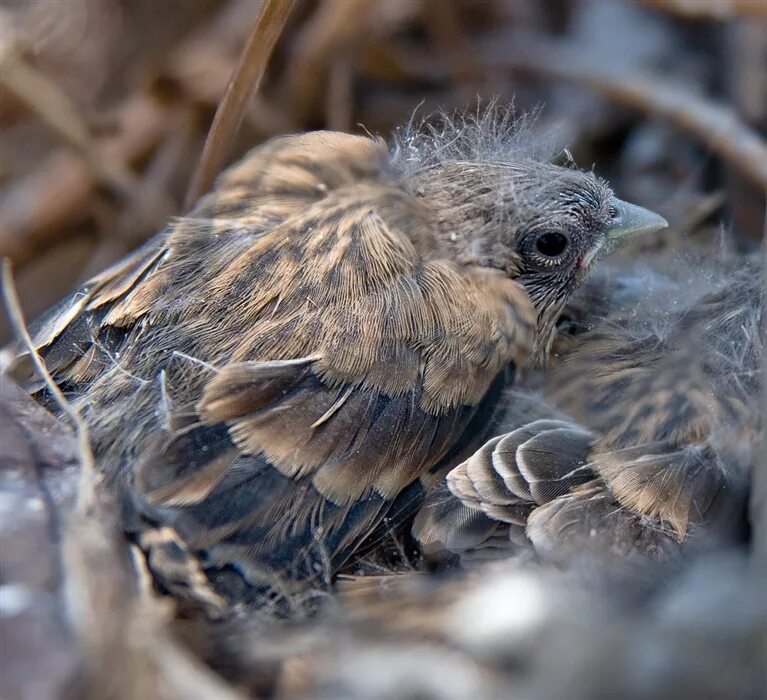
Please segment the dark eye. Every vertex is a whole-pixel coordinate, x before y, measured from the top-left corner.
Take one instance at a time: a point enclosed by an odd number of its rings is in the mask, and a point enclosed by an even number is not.
[[[564,234],[557,232],[546,232],[537,237],[535,243],[538,252],[547,257],[558,257],[565,251],[568,245],[568,239]]]

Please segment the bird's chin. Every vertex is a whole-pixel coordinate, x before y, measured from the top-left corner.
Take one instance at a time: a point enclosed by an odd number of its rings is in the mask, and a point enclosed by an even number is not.
[[[574,282],[574,288],[580,287],[590,275],[599,258],[598,251],[596,251],[592,254],[590,253],[583,258],[575,269]]]
[[[536,332],[536,338],[532,355],[529,364],[531,368],[539,369],[544,368],[547,364],[551,348],[556,335],[556,322],[560,316],[565,303],[563,299],[561,302],[550,305],[545,311],[539,314]]]

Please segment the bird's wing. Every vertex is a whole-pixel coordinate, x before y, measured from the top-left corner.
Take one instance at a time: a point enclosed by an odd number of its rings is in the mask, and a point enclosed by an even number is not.
[[[589,334],[582,339],[577,351],[554,373],[559,387],[555,392],[563,406],[588,422],[601,435],[590,450],[589,463],[618,504],[639,516],[671,525],[680,539],[686,538],[689,522],[703,522],[712,503],[723,489],[731,489],[736,480],[736,469],[726,467],[712,441],[717,426],[723,428],[727,422],[722,409],[727,404],[725,396],[715,397],[704,363],[698,354],[650,335],[630,344],[628,337],[608,331]]]
[[[432,551],[443,548],[460,554],[469,549],[480,549],[496,534],[495,524],[508,523],[512,537],[522,526],[537,553],[564,559],[580,553],[604,551],[606,555],[667,555],[691,534],[708,538],[731,537],[742,515],[745,489],[711,444],[678,447],[671,443],[658,442],[617,449],[610,448],[604,439],[574,424],[560,421],[540,420],[488,441],[480,450],[449,473],[443,490],[430,495],[417,520],[416,536]],[[512,538],[508,548],[518,550],[518,542]]]
[[[509,524],[514,529],[524,528],[531,512],[538,506],[566,493],[574,486],[593,479],[594,475],[587,463],[593,435],[571,422],[541,419],[522,426],[506,434],[491,439],[468,459],[456,467],[448,475],[443,489],[433,491],[414,523],[414,533],[428,551],[438,551],[441,547],[455,553],[478,547],[494,534],[498,522]]]
[[[509,361],[522,359],[529,346],[535,317],[523,291],[508,280],[462,275],[448,263],[420,261],[410,242],[392,229],[373,207],[355,206],[346,211],[310,210],[287,230],[266,237],[232,263],[214,296],[232,289],[253,289],[245,304],[232,297],[232,311],[239,320],[231,330],[237,341],[228,352],[229,361],[212,371],[194,408],[195,422],[162,439],[139,460],[136,485],[148,513],[162,513],[195,548],[206,550],[211,561],[236,562],[242,568],[254,560],[301,579],[315,572],[330,574],[387,518],[394,529],[402,512],[413,510],[414,480],[439,463],[462,439],[476,412],[484,412],[490,386]],[[300,233],[314,226],[331,240],[316,236],[300,237]],[[324,256],[313,250],[324,245],[330,248]]]
[[[204,550],[207,566],[231,565],[255,579],[276,572],[299,578],[332,574],[366,536],[392,525],[415,507],[418,477],[455,453],[478,423],[486,427],[500,377],[509,363],[523,362],[533,343],[536,313],[523,288],[499,272],[465,268],[423,255],[431,225],[412,197],[385,182],[356,182],[362,175],[344,162],[328,174],[329,160],[305,163],[297,146],[289,164],[312,179],[311,198],[295,172],[270,191],[301,202],[277,226],[247,224],[236,210],[229,220],[215,196],[191,217],[177,222],[140,257],[140,271],[110,273],[113,294],[94,293],[42,349],[51,357],[66,334],[79,323],[87,325],[90,348],[65,348],[67,360],[57,365],[61,381],[84,387],[85,399],[115,413],[129,399],[136,376],[147,393],[161,371],[167,402],[157,393],[126,416],[165,414],[129,451],[134,476],[130,488],[135,507],[150,520],[173,527],[194,550]],[[172,358],[180,353],[200,363],[178,371]],[[95,358],[106,344],[115,362],[107,368]],[[352,187],[331,179],[345,167]],[[258,168],[241,166],[246,184]],[[269,166],[260,174],[271,182],[277,180]],[[227,176],[226,187],[237,180],[237,168]],[[119,412],[108,425],[119,425]]]
[[[613,450],[596,443],[590,457],[590,464],[616,502],[622,507],[649,521],[658,521],[671,528],[681,542],[699,526],[703,526],[713,534],[717,534],[720,528],[727,530],[732,520],[740,515],[746,486],[737,469],[727,464],[712,442],[679,446],[668,442],[657,442]]]
[[[527,521],[527,535],[537,552],[559,559],[568,559],[574,554],[585,553],[604,558],[645,557],[664,559],[680,551],[683,543],[695,547],[706,547],[718,542],[732,542],[744,537],[748,494],[747,483],[739,466],[727,461],[728,452],[723,454],[710,440],[700,444],[677,445],[671,442],[657,442],[622,448],[612,448],[601,439],[595,441],[589,453],[588,466],[594,473],[594,479],[535,509]]]
[[[527,523],[527,534],[538,552],[562,559],[581,552],[604,552],[606,556],[644,556],[665,558],[677,551],[682,543],[689,541],[695,546],[737,535],[744,511],[745,489],[733,470],[726,466],[717,450],[710,443],[679,446],[667,441],[650,443],[624,448],[612,448],[602,439],[596,439],[589,447],[587,467],[595,477],[588,483],[575,487],[567,494],[542,505],[532,512]]]
[[[526,534],[536,553],[547,560],[586,566],[593,564],[606,565],[610,570],[630,566],[633,562],[646,560],[663,561],[671,558],[681,552],[681,545],[676,537],[656,521],[643,518],[640,514],[620,506],[605,485],[597,479],[572,489],[570,493],[535,509],[528,519]]]

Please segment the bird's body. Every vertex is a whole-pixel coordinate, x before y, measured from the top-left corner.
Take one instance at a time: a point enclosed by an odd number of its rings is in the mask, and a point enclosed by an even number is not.
[[[517,414],[496,429],[498,436],[449,474],[443,492],[421,516],[424,540],[442,538],[454,551],[469,550],[496,533],[495,524],[507,523],[516,541],[533,545],[540,554],[578,561],[584,555],[665,558],[678,552],[680,543],[690,541],[700,545],[743,534],[748,477],[760,435],[761,331],[763,307],[760,267],[744,259],[721,270],[704,263],[690,265],[678,262],[672,275],[642,264],[606,271],[584,287],[568,306],[546,380],[545,395],[551,403],[529,424]]]
[[[760,404],[764,301],[761,266],[752,259],[742,258],[723,263],[678,260],[670,265],[636,265],[632,270],[620,272],[609,282],[612,309],[605,317],[593,316],[586,321],[587,332],[565,341],[549,379],[547,394],[554,403],[597,435],[589,456],[601,483],[601,492],[608,502],[631,514],[660,540],[664,534],[668,541],[703,543],[743,535],[748,484],[753,461],[757,456],[762,420]]]
[[[557,310],[588,271],[616,216],[613,193],[592,175],[532,161],[474,162],[457,158],[401,169],[381,140],[322,132],[269,141],[221,177],[216,190],[132,256],[92,280],[35,324],[35,342],[58,383],[68,392],[87,421],[100,470],[125,500],[128,529],[133,521],[171,528],[209,571],[235,571],[252,585],[285,578],[304,581],[328,578],[364,543],[398,526],[417,504],[420,477],[454,463],[481,440],[509,374],[549,340]]]

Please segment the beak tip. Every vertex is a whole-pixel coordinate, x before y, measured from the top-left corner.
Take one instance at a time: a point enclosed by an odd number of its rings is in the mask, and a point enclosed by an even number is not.
[[[645,208],[617,199],[615,201],[616,214],[607,232],[607,237],[613,240],[624,239],[642,234],[652,233],[666,228],[670,225],[665,218]]]
[[[655,219],[655,223],[653,225],[648,223],[648,232],[658,231],[669,227],[669,222],[662,216],[653,212],[649,212],[652,213]],[[653,230],[649,228],[650,225],[654,226]]]

